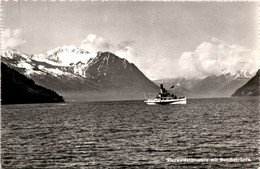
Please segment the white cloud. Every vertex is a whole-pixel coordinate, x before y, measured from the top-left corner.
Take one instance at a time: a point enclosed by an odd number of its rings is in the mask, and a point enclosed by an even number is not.
[[[209,42],[203,42],[197,47],[195,51],[191,52],[185,52],[180,56],[179,62],[181,70],[178,74],[183,74],[187,78],[192,78],[194,77],[199,78],[211,75],[219,75],[223,73],[228,73],[235,74],[235,73],[248,71],[249,73],[254,74],[259,67],[259,60],[257,51],[253,51],[237,45],[231,45],[224,42],[215,38],[211,38],[213,39]]]
[[[2,39],[2,48],[3,50],[11,48],[14,48],[22,45],[26,43],[26,40],[22,39],[22,33],[20,29],[15,29],[13,30],[9,29],[5,29],[3,30]]]
[[[119,57],[127,59],[128,61],[132,63],[137,61],[135,61],[137,55],[135,50],[132,46],[134,43],[134,41],[127,40],[129,41],[125,41],[121,42],[118,46],[117,44],[117,50],[115,51],[115,55],[119,56]]]
[[[138,57],[137,53],[133,46],[135,41],[127,40],[122,42],[118,44],[113,43],[110,41],[102,37],[100,37],[94,34],[88,34],[85,40],[83,40],[80,47],[92,53],[109,51],[122,58],[126,58],[129,62],[134,63],[138,67],[147,75],[151,78],[163,78],[170,77],[201,78],[211,75],[219,75],[223,73],[228,73],[235,74],[235,73],[248,71],[250,74],[254,74],[259,67],[258,55],[257,51],[253,51],[241,46],[235,45],[231,45],[221,40],[214,38],[213,37],[211,41],[202,43],[193,51],[184,52],[179,59],[172,57],[165,57],[164,54],[157,53],[152,55],[151,57],[146,56],[142,57]]]
[[[109,40],[107,40],[102,37],[97,37],[97,35],[93,34],[88,34],[86,38],[87,39],[84,39],[81,43],[80,48],[82,48],[86,50],[91,53],[96,53],[100,51],[104,52],[105,51],[109,51],[112,46],[112,45]]]
[[[102,37],[98,37],[97,35],[91,33],[87,35],[87,36],[81,43],[80,48],[82,48],[91,53],[96,53],[100,51],[103,52],[108,51],[113,53],[118,56],[118,57],[127,59],[130,62],[134,62],[136,54],[136,52],[134,48],[132,46],[134,43],[134,41],[128,40],[124,41],[119,44],[114,44],[112,43],[108,40]]]

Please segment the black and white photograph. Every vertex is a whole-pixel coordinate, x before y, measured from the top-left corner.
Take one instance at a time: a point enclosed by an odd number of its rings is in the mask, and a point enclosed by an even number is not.
[[[260,71],[259,29],[260,6],[257,1],[173,1],[156,1],[70,0],[2,0],[1,5],[1,27],[0,31],[1,45],[1,168],[6,169],[24,168],[29,169],[57,169],[68,168],[77,169],[100,168],[175,168],[195,169],[200,168],[215,168],[258,169],[260,165],[259,159],[260,85],[259,81]]]

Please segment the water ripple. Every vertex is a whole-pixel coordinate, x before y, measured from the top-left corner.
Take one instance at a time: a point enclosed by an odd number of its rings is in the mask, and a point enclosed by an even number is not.
[[[111,102],[56,104],[8,105],[2,107],[2,168],[101,168],[105,167],[120,168],[257,168],[259,164],[258,144],[257,140],[259,133],[258,126],[259,122],[258,113],[259,98],[228,98],[224,99],[193,99],[186,105],[147,106],[142,102]],[[213,162],[181,163],[167,162],[166,158],[250,158],[252,162],[222,163]]]

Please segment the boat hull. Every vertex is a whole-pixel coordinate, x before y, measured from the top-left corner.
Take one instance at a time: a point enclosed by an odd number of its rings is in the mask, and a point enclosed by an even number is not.
[[[187,102],[186,98],[182,98],[180,99],[171,99],[167,100],[153,99],[149,99],[144,101],[146,104],[151,105],[160,105],[175,104],[186,104]]]

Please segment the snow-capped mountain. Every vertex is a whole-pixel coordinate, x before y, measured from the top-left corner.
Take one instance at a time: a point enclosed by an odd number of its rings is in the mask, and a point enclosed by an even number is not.
[[[3,52],[2,56],[2,60],[7,61],[7,65],[23,69],[23,73],[28,76],[40,75],[44,75],[49,74],[57,77],[61,76],[74,77],[85,77],[85,72],[91,60],[98,55],[96,54],[92,54],[82,49],[69,45],[71,46],[64,46],[56,48],[43,54],[31,55],[24,54],[18,51],[14,50],[8,50]]]
[[[5,64],[32,79],[38,84],[55,91],[62,95],[68,100],[80,100],[84,101],[91,100],[107,100],[130,99],[143,99],[143,92],[157,92],[158,87],[145,76],[134,64],[130,63],[125,59],[120,58],[113,54],[108,52],[93,54],[89,53],[89,52],[74,46],[61,46],[44,54],[30,55],[24,54],[15,50],[9,50],[2,53],[2,60]]]
[[[52,50],[45,53],[46,54],[40,54],[34,55],[31,57],[35,60],[48,63],[57,66],[69,66],[72,64],[76,64],[79,62],[86,64],[88,63],[89,59],[93,58],[97,55],[89,52],[84,50],[85,49],[77,48],[76,46],[70,45],[63,45],[65,46],[58,47]]]

